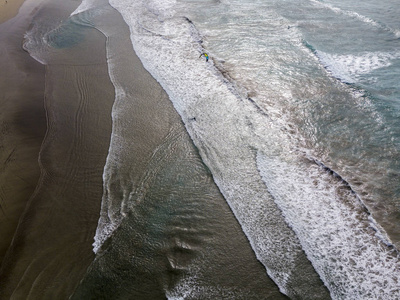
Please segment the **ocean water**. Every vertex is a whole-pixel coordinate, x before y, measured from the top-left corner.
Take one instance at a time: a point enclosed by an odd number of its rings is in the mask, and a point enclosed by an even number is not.
[[[244,299],[286,299],[277,286],[266,274],[265,268],[257,259],[246,237],[224,198],[215,184],[211,172],[204,163],[186,130],[181,118],[174,108],[167,94],[143,67],[133,51],[129,28],[120,14],[105,1],[86,2],[73,13],[66,28],[85,24],[102,32],[107,40],[106,47],[110,78],[115,88],[116,96],[112,112],[113,128],[107,161],[104,168],[104,190],[100,215],[94,246],[96,257],[71,299],[159,299],[172,298],[197,299],[205,297],[211,299],[225,298]],[[310,277],[306,284],[301,276],[286,275],[296,291],[302,287],[311,293],[328,296],[327,290],[297,244],[296,264],[310,272],[300,274]],[[59,40],[56,35],[49,40]],[[311,289],[306,285],[312,282]]]
[[[398,249],[400,245],[399,158],[399,35],[400,25],[397,18],[400,8],[394,1],[362,1],[233,1],[136,1],[110,0],[111,5],[121,13],[130,30],[133,47],[146,68],[167,92],[185,127],[249,241],[258,259],[282,292],[292,298],[319,298],[317,284],[309,284],[315,291],[298,288],[295,278],[314,278],[315,271],[334,299],[391,299],[400,297],[399,280],[400,266]],[[99,230],[96,236],[96,248],[110,232]],[[109,220],[99,225],[109,228],[118,223]],[[311,262],[312,268],[301,268],[304,258]],[[210,55],[209,62],[200,56],[204,51]]]
[[[391,0],[377,3],[350,1],[208,1],[131,1],[111,0],[110,4],[121,13],[129,27],[132,45],[145,67],[166,91],[218,187],[240,225],[258,259],[282,293],[292,298],[309,299],[329,298],[318,280],[322,281],[333,299],[391,299],[400,297],[399,281],[400,265],[398,251],[400,245],[399,200],[399,85],[399,7]],[[126,181],[122,196],[115,182],[116,157],[123,157],[129,146],[120,140],[125,135],[114,132],[104,176],[106,188],[94,248],[96,252],[109,240],[116,240],[132,217],[141,211],[136,194],[148,189],[133,186],[130,180],[118,174],[117,180]],[[184,265],[191,277],[180,277],[171,284],[160,287],[168,298],[184,298],[195,290],[205,298],[215,297],[215,289],[196,286],[195,273],[202,274],[197,263]],[[125,95],[126,87],[113,76],[118,65],[110,62],[110,72],[118,95]],[[96,8],[96,2],[84,2],[77,14]],[[114,110],[114,119],[124,118],[127,110]],[[200,55],[206,51],[211,58],[207,63]],[[150,173],[157,169],[152,163],[146,167]],[[136,180],[143,185],[148,179]],[[146,218],[144,213],[133,219]],[[194,237],[204,241],[200,234]],[[206,229],[211,235],[212,226]],[[194,185],[185,181],[184,186]]]
[[[95,27],[107,37],[107,55],[110,78],[115,88],[116,99],[113,109],[113,132],[103,176],[104,190],[98,226],[93,246],[96,258],[74,295],[77,300],[98,293],[123,299],[134,295],[139,298],[198,299],[275,299],[287,296],[293,299],[400,299],[400,192],[399,188],[400,162],[399,86],[400,64],[400,6],[393,0],[374,1],[262,0],[112,0],[108,1],[86,0],[71,16],[71,23]],[[153,94],[147,95],[135,86],[150,84],[150,78],[139,82],[127,58],[133,56],[128,47],[132,46],[144,66],[161,85],[169,99],[155,87]],[[116,11],[122,15],[130,39],[120,39],[122,25],[115,20]],[[29,52],[34,56],[40,49],[33,47]],[[49,34],[47,40],[62,43]],[[201,54],[205,52],[210,56],[209,62]]]

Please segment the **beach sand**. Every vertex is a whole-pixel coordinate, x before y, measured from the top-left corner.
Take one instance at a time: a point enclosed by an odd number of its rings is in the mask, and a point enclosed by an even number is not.
[[[1,67],[0,78],[0,180],[0,264],[12,239],[20,217],[29,198],[35,189],[40,173],[38,162],[38,153],[46,131],[46,119],[43,105],[44,93],[45,68],[21,48],[23,35],[29,25],[29,19],[24,15],[19,18],[15,18],[6,23],[0,24],[0,63]],[[13,1],[9,1],[8,6],[1,7],[2,13],[12,7]]]
[[[66,299],[72,292],[94,257],[91,245],[97,224],[102,196],[102,175],[111,135],[111,110],[114,99],[114,88],[109,80],[105,50],[105,37],[95,29],[88,29],[83,33],[84,39],[77,44],[50,49],[48,65],[44,66],[33,59],[22,48],[23,35],[32,24],[31,20],[66,20],[80,2],[49,1],[36,10],[33,0],[23,14],[4,23],[0,30],[2,55],[1,64],[7,72],[1,72],[2,107],[0,118],[2,134],[1,139],[1,218],[2,256],[8,247],[7,253],[2,261],[0,273],[0,299]],[[18,229],[14,230],[19,220]]]
[[[0,24],[12,18],[17,15],[19,9],[24,2],[24,0],[0,0]]]

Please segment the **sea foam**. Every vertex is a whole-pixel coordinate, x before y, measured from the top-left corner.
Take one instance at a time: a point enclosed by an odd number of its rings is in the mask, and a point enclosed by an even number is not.
[[[318,164],[310,164],[309,168],[305,169],[294,161],[281,161],[271,159],[258,152],[257,159],[259,168],[264,180],[275,200],[299,238],[310,260],[329,288],[334,299],[396,299],[400,297],[400,290],[398,283],[400,264],[397,251],[383,243],[382,236],[374,221],[357,196],[342,180],[331,175]]]
[[[240,223],[252,246],[258,259],[264,264],[270,277],[277,283],[281,291],[294,297],[309,294],[320,294],[320,285],[314,283],[306,289],[302,290],[301,285],[310,285],[300,279],[306,277],[318,283],[319,279],[311,266],[304,263],[306,259],[298,241],[292,230],[287,226],[260,177],[254,159],[254,144],[258,144],[259,140],[254,134],[252,124],[267,124],[271,121],[256,108],[252,102],[242,98],[235,88],[215,66],[213,57],[207,62],[199,56],[205,50],[201,41],[202,37],[190,20],[172,9],[172,1],[168,2],[168,9],[162,9],[157,1],[139,1],[133,2],[111,1],[112,5],[120,11],[131,30],[131,38],[135,51],[141,59],[145,67],[160,83],[168,94],[205,162],[212,172],[214,179]],[[260,142],[271,151],[281,151],[281,135],[276,128],[268,128],[269,136]],[[254,129],[261,134],[266,127]]]
[[[333,76],[347,83],[354,83],[358,81],[362,75],[368,74],[378,69],[388,67],[391,65],[393,60],[400,58],[400,53],[393,52],[395,53],[374,52],[362,53],[357,55],[353,54],[340,55],[327,53],[317,50],[315,52],[321,62]]]
[[[325,8],[330,10],[337,14],[339,14],[347,16],[377,28],[390,32],[395,35],[396,39],[400,37],[400,30],[397,28],[393,28],[375,20],[373,18],[366,16],[354,11],[350,10],[343,9],[323,1],[315,0],[309,0],[317,6]]]
[[[364,298],[375,295],[398,295],[399,291],[397,287],[398,258],[395,251],[380,241],[385,232],[379,233],[359,200],[342,185],[312,163],[304,163],[304,156],[298,152],[291,138],[283,128],[284,122],[258,106],[255,101],[239,90],[233,79],[224,75],[213,53],[209,52],[211,58],[208,63],[200,54],[206,50],[203,42],[205,38],[179,8],[179,3],[171,0],[167,2],[147,1],[132,2],[112,0],[111,4],[120,11],[130,28],[133,47],[147,69],[160,83],[168,94],[205,162],[210,169],[216,182],[246,234],[257,257],[265,266],[269,275],[277,284],[282,292],[294,298],[316,297],[321,294],[320,287],[302,279],[317,280],[313,268],[304,264],[305,259],[303,249],[334,297],[338,299]],[[98,228],[97,248],[110,233],[106,230],[117,226],[123,216],[105,207],[103,213],[108,222]],[[377,61],[367,57],[371,62],[365,65],[357,62],[351,63],[359,74],[384,66],[386,61],[378,57]],[[181,283],[167,295],[172,298],[191,293],[192,284]],[[291,97],[290,91],[283,91],[287,98]],[[279,90],[283,87],[277,85],[275,89]],[[118,114],[124,111],[113,111]]]

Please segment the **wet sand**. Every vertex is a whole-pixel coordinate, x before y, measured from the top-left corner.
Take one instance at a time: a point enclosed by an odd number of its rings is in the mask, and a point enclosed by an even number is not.
[[[1,31],[6,42],[1,44],[4,51],[2,65],[7,67],[7,73],[2,73],[1,81],[2,87],[1,141],[2,168],[2,208],[1,223],[2,237],[8,237],[8,242],[2,240],[2,252],[6,249],[12,237],[12,242],[2,262],[0,273],[0,299],[68,299],[94,257],[92,245],[99,214],[102,194],[102,175],[111,135],[111,110],[114,99],[114,89],[109,79],[105,51],[105,37],[95,29],[88,29],[83,32],[83,40],[70,46],[54,45],[48,54],[49,62],[45,67],[32,59],[21,47],[24,33],[32,22],[28,19],[24,19],[19,23],[14,22]],[[67,19],[80,2],[49,1],[32,15],[35,22]],[[21,20],[18,16],[10,21]],[[59,35],[63,41],[62,30]],[[19,225],[14,230],[19,218]],[[32,5],[30,12],[36,8]]]
[[[24,2],[24,0],[0,0],[0,24],[12,18],[18,14],[18,11],[21,6]]]
[[[46,119],[43,105],[44,93],[45,67],[30,57],[21,47],[24,33],[29,26],[30,19],[25,13],[20,16],[0,25],[0,63],[1,67],[0,78],[0,194],[0,263],[1,263],[14,234],[19,219],[29,198],[35,189],[40,173],[38,162],[38,153],[46,131]],[[14,1],[8,1],[8,6],[1,6],[3,13],[6,9],[11,8]]]

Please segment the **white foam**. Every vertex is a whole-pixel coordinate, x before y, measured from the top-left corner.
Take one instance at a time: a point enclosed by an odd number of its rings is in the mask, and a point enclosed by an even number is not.
[[[298,282],[294,285],[293,280],[298,281],[305,273],[317,277],[312,268],[301,268],[297,265],[299,256],[305,258],[297,239],[285,222],[272,200],[257,171],[253,150],[258,141],[257,135],[263,136],[261,144],[271,151],[281,151],[285,144],[285,140],[279,130],[268,126],[270,120],[258,111],[250,101],[244,100],[214,66],[212,54],[209,62],[199,57],[203,50],[192,24],[169,6],[170,17],[160,16],[159,12],[165,12],[160,8],[161,2],[147,1],[126,2],[115,0],[110,3],[120,11],[131,30],[131,37],[135,51],[141,59],[146,69],[159,81],[170,97],[176,109],[182,118],[203,159],[212,171],[215,180],[247,236],[258,258],[266,267],[268,273],[278,284],[281,291],[294,297],[298,296]],[[251,128],[256,124],[264,124],[260,127]],[[152,5],[157,2],[155,10]]]
[[[251,295],[251,292],[232,288],[228,288],[225,286],[200,286],[199,283],[200,282],[196,276],[193,276],[188,278],[184,278],[178,282],[178,284],[171,290],[166,291],[166,295],[167,299],[172,300],[200,299],[256,299],[256,295]],[[193,273],[200,272],[198,271],[189,270]]]
[[[317,50],[316,54],[323,65],[331,72],[334,77],[338,78],[347,83],[354,83],[363,75],[370,73],[375,70],[382,68],[389,67],[394,59],[398,59],[400,57],[400,53],[369,52],[356,55],[353,54],[341,55],[330,54]]]
[[[40,38],[37,36],[35,28],[31,28],[31,30],[25,33],[24,38],[23,45],[23,49],[29,53],[31,57],[32,57],[41,64],[45,65],[48,63],[43,59],[41,57],[41,52],[45,43],[42,38]]]
[[[94,8],[95,7],[99,4],[96,4],[97,1],[95,0],[83,0],[79,6],[77,7],[75,11],[71,13],[71,16],[81,13],[85,11],[87,11]]]
[[[307,170],[295,161],[285,161],[272,159],[259,152],[257,156],[258,166],[263,177],[276,202],[282,210],[286,219],[295,231],[299,238],[307,255],[331,292],[333,299],[396,299],[400,298],[399,280],[400,276],[400,262],[397,254],[380,241],[384,233],[376,232],[375,223],[371,221],[370,217],[357,197],[339,181],[337,181],[319,166],[311,164]]]
[[[317,0],[309,0],[313,3],[318,6],[323,7],[332,11],[337,14],[345,15],[377,28],[390,32],[395,35],[396,38],[400,37],[400,30],[396,28],[392,28],[375,20],[372,18],[365,16],[354,11],[342,9],[331,4]]]
[[[320,0],[310,0],[310,1],[319,6],[329,9],[338,14],[341,14],[346,15],[359,20],[366,23],[373,25],[373,26],[381,28],[383,26],[371,18],[362,15],[356,12],[352,11],[344,10],[340,8],[334,6],[328,3],[319,1]]]
[[[385,248],[379,248],[379,238],[367,230],[372,226],[354,203],[345,209],[337,198],[330,202],[337,186],[330,186],[331,180],[311,167],[309,171],[305,171],[292,140],[282,128],[284,120],[272,108],[266,112],[252,103],[235,85],[230,83],[216,68],[217,60],[211,51],[209,63],[198,56],[205,50],[198,40],[201,36],[178,8],[178,3],[168,2],[168,9],[163,9],[163,1],[143,1],[127,2],[120,0],[112,0],[111,4],[120,11],[131,30],[131,39],[135,50],[146,68],[160,83],[168,94],[185,124],[203,159],[210,169],[216,182],[246,234],[258,258],[265,266],[269,275],[278,285],[283,292],[293,297],[306,297],[310,294],[297,294],[294,278],[301,280],[302,271],[297,264],[297,257],[303,255],[300,245],[304,247],[315,267],[330,289],[334,297],[339,298],[343,293],[347,298],[362,296],[392,293],[397,293],[394,277],[388,273],[397,271],[398,258],[391,259]],[[290,49],[296,44],[296,34],[287,40],[288,48],[282,48],[278,42],[276,48],[269,48],[270,57],[259,44],[251,45],[250,49],[258,47],[262,63],[248,59],[237,74],[242,84],[248,74],[255,73],[253,67],[246,71],[246,66],[268,67],[265,72],[268,76],[257,79],[258,74],[253,75],[255,80],[249,80],[256,87],[269,89],[274,97],[269,101],[289,101],[292,96],[290,89],[282,87],[283,71],[277,61],[289,56],[293,66],[306,57],[291,54]],[[289,206],[293,195],[299,195],[302,201],[310,199],[309,207],[322,196],[323,201],[311,211],[300,207],[301,201],[296,202],[295,209]],[[358,73],[369,71],[383,62],[371,60],[368,66],[353,62]],[[182,289],[175,293],[171,292],[171,298],[184,296],[192,287],[183,284]],[[284,221],[276,203],[285,214],[286,220],[301,238],[301,243]],[[366,254],[359,255],[355,246],[348,242],[348,238],[358,246],[362,246]],[[235,53],[239,57],[226,63],[236,62],[246,58],[245,52]],[[288,31],[287,24],[280,18],[282,36]],[[371,272],[363,282],[358,282],[362,277],[362,268]],[[349,262],[355,265],[356,272],[349,267],[343,270],[341,265]],[[322,207],[328,210],[327,215],[319,211]],[[323,217],[328,215],[332,219],[325,222]],[[263,79],[269,79],[268,85],[264,85]],[[330,234],[322,233],[326,226]],[[296,72],[294,67],[286,73]],[[371,267],[371,255],[375,260]],[[390,280],[384,281],[387,274]],[[372,244],[364,246],[364,242]]]

